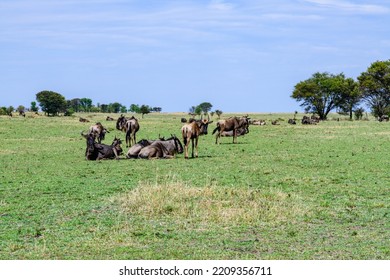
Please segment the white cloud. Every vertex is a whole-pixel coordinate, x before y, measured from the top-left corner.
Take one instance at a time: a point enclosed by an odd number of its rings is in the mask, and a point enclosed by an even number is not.
[[[333,9],[335,9],[346,12],[366,14],[386,14],[390,12],[390,9],[387,7],[379,5],[367,4],[358,4],[346,1],[334,0],[304,0],[307,2],[315,4],[322,7]]]

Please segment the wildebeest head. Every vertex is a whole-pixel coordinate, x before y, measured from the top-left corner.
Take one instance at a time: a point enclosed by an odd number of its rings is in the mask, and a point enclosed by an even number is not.
[[[196,121],[198,126],[200,130],[200,135],[207,135],[208,133],[208,125],[214,121],[208,121],[210,120],[202,119],[204,120],[200,120]]]
[[[120,154],[123,152],[123,151],[120,145],[122,144],[122,141],[118,138],[116,138],[116,135],[112,143],[113,148],[115,148],[119,155]]]

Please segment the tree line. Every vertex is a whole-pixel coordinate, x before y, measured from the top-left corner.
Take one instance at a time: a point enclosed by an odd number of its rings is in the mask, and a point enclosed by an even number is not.
[[[162,112],[162,107],[154,107],[147,105],[130,104],[129,108],[117,102],[106,104],[98,104],[94,105],[92,99],[88,98],[75,98],[67,101],[64,96],[56,92],[45,90],[36,94],[36,98],[42,111],[49,116],[54,116],[62,113],[66,116],[69,116],[77,112],[91,112],[114,113],[125,113],[129,112],[142,114],[142,115],[154,112]],[[8,107],[0,107],[0,115],[10,115],[16,110],[12,105]],[[34,100],[29,110],[34,112],[38,112],[39,108]],[[16,109],[20,114],[28,109],[21,105]]]
[[[390,115],[390,60],[385,61],[377,61],[371,64],[365,72],[358,76],[356,80],[346,77],[343,73],[337,74],[333,74],[326,72],[321,73],[319,72],[315,73],[308,79],[300,82],[295,85],[294,90],[291,97],[301,102],[300,106],[304,107],[305,113],[310,113],[317,114],[322,120],[326,119],[328,114],[333,110],[337,110],[338,113],[349,115],[351,120],[354,114],[357,119],[362,117],[364,110],[362,104],[367,105],[373,115],[379,118]]]

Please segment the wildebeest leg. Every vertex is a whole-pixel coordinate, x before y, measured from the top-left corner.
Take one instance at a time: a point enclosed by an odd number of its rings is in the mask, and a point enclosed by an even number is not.
[[[195,156],[198,157],[198,138],[195,138],[195,150],[196,148],[195,152]]]
[[[114,154],[116,159],[118,160],[119,158],[117,151],[115,148],[112,148]]]
[[[192,158],[194,158],[194,139],[191,140],[192,146]]]

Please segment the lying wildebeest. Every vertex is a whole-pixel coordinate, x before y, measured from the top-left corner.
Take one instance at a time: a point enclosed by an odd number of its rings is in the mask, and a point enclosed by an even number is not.
[[[116,125],[117,130],[125,131],[126,135],[126,146],[129,147],[136,143],[136,134],[138,131],[140,127],[137,119],[133,116],[130,118],[126,118],[125,116],[121,115],[118,119]]]
[[[254,125],[259,125],[261,126],[266,125],[266,121],[264,120],[251,120],[249,123],[249,124]]]
[[[95,137],[93,133],[90,133],[85,135],[81,133],[82,136],[86,138],[87,147],[86,148],[85,156],[87,160],[89,160],[113,159],[114,158],[119,159],[119,156],[122,152],[121,144],[121,140],[115,137],[111,145],[100,144],[95,142]]]
[[[79,119],[80,122],[89,122],[89,120],[81,117]]]
[[[290,124],[295,125],[296,123],[297,122],[293,119],[289,119],[288,122]]]
[[[246,129],[242,127],[237,129],[236,134],[237,137],[242,136],[250,132]],[[225,131],[221,133],[221,137],[232,137],[233,135],[233,130],[229,131]]]
[[[113,118],[109,116],[107,116],[106,119],[106,121],[114,121],[114,118]]]
[[[195,156],[198,157],[198,142],[199,136],[208,134],[208,125],[213,122],[205,119],[203,120],[194,120],[191,122],[184,125],[181,129],[183,140],[185,147],[185,158],[188,159],[188,148],[190,141],[192,144],[192,159],[194,156],[194,145],[195,147]]]
[[[318,122],[318,120],[316,119],[312,119],[307,116],[303,116],[301,123],[304,124],[317,124]]]
[[[378,121],[380,122],[387,121],[385,122],[389,121],[389,116],[387,115],[383,115],[380,117],[378,117]]]
[[[227,119],[218,121],[217,123],[217,127],[213,130],[213,134],[218,131],[216,135],[216,139],[215,143],[218,144],[218,140],[221,135],[224,131],[233,131],[233,143],[237,142],[236,137],[237,139],[237,129],[241,128],[241,127],[245,129],[247,134],[249,131],[249,120],[248,116],[244,116],[242,117],[231,117]]]
[[[183,147],[180,141],[176,136],[172,135],[172,137],[166,140],[157,140],[155,141],[151,144],[141,149],[138,155],[138,158],[146,159],[159,158],[173,158],[176,153],[183,153]]]
[[[130,147],[126,155],[127,158],[138,158],[138,155],[142,148],[143,148],[149,145],[158,140],[151,140],[143,139]],[[165,139],[164,137],[160,137],[159,135],[159,140],[162,141],[166,140]]]
[[[184,123],[188,122],[187,121],[187,119],[185,118],[181,118],[181,122]]]
[[[95,134],[94,135],[100,145],[101,141],[105,139],[105,134],[110,132],[107,130],[109,129],[104,128],[102,124],[99,122],[95,123],[97,124],[91,126],[89,129],[89,133]]]

